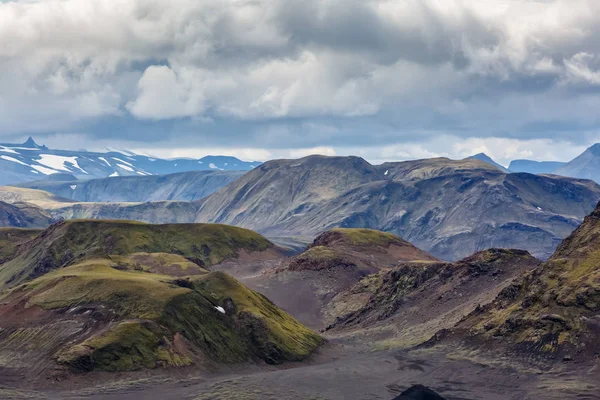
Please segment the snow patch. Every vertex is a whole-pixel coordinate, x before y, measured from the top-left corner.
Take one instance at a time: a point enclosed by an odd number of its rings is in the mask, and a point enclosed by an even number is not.
[[[385,174],[383,175],[387,176],[389,174],[389,170],[386,170]]]
[[[4,146],[0,146],[0,151],[14,154],[19,154],[19,153],[10,148],[8,148]]]
[[[220,306],[215,306],[215,309],[221,313],[224,314],[226,314],[226,312],[224,308]]]
[[[537,210],[542,211],[542,208],[541,207],[537,207]]]
[[[157,160],[154,158],[149,158],[147,159],[151,162],[155,162]]]
[[[77,185],[70,185],[71,190],[75,190],[77,187]]]
[[[112,159],[118,161],[122,163],[130,166],[133,167],[133,163],[132,165],[131,163],[115,157],[112,157]]]
[[[58,173],[58,171],[53,170],[49,168],[44,167],[39,165],[31,165],[31,167],[45,175],[50,175]]]
[[[202,161],[198,161],[199,164],[203,164],[203,162]]]
[[[108,176],[111,177],[118,177],[119,175],[119,173],[115,171],[116,172],[114,172],[110,175]]]
[[[131,172],[135,171],[130,166],[117,163],[117,166],[122,169],[126,170],[130,172]]]
[[[110,167],[112,167],[112,165],[103,157],[98,157],[98,159],[104,162]]]
[[[9,156],[2,155],[0,158],[4,160],[9,161],[20,164],[25,166],[30,167],[30,165],[23,162],[19,160]]]
[[[39,174],[39,172],[34,170],[29,171],[35,174]]]
[[[70,157],[46,154],[40,154],[41,159],[36,161],[41,164],[53,169],[68,172],[74,172],[68,168],[64,163],[69,163],[75,168],[86,174],[88,173],[78,165],[77,159],[78,157],[74,156]]]

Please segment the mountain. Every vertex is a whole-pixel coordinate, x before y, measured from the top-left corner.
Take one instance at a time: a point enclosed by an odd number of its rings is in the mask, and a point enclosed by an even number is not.
[[[556,174],[566,176],[593,180],[600,183],[600,142],[588,148],[580,155],[562,167],[555,171]]]
[[[597,339],[600,332],[600,321],[598,315],[600,308],[600,269],[598,265],[600,254],[600,204],[569,237],[563,241],[549,260],[525,276],[504,289],[491,304],[474,311],[451,331],[440,333],[438,340],[444,341],[446,337],[467,341],[472,344],[493,342],[496,348],[504,348],[512,356],[537,362],[569,361],[595,364],[600,347]]]
[[[508,169],[494,161],[494,160],[484,153],[480,153],[475,155],[468,157],[468,159],[474,159],[482,161],[491,165],[506,173],[510,173],[509,169]]]
[[[195,221],[224,223],[249,228],[271,237],[293,236],[312,237],[336,227],[376,229],[392,233],[443,260],[457,260],[486,248],[518,248],[530,251],[535,257],[548,258],[561,240],[570,234],[593,208],[600,198],[600,186],[590,181],[561,177],[524,174],[507,174],[484,162],[472,159],[456,161],[442,158],[392,163],[374,166],[357,157],[337,157],[311,156],[302,159],[269,161],[246,174],[236,181],[196,203],[200,207]]]
[[[17,202],[12,204],[0,201],[0,227],[36,228],[44,228],[56,221],[49,213],[48,213],[40,208],[28,203]]]
[[[81,202],[143,202],[172,200],[189,201],[197,200],[213,193],[242,176],[246,172],[240,171],[193,171],[181,173],[164,175],[114,177],[89,180],[68,181],[38,181],[22,183],[15,186],[26,188],[42,190],[70,200]]]
[[[409,243],[389,233],[366,229],[334,229],[318,236],[304,252],[289,259],[282,260],[281,266],[261,271],[245,277],[233,274],[250,287],[262,293],[274,301],[279,306],[293,315],[306,325],[315,329],[322,329],[332,322],[333,313],[327,311],[328,305],[337,294],[353,286],[366,276],[394,267],[399,263],[411,261],[423,264],[437,261],[434,257]]]
[[[138,176],[159,175],[190,171],[207,170],[234,170],[248,171],[259,165],[259,162],[244,162],[234,157],[218,156],[209,156],[198,159],[162,159],[126,151],[91,152],[83,151],[57,150],[39,145],[30,137],[24,144],[0,144],[0,169],[3,173],[0,177],[0,185],[13,184],[37,180],[59,174],[64,174],[62,179],[71,180],[73,176],[79,179],[89,179],[119,176]]]
[[[522,172],[534,174],[554,174],[561,168],[568,164],[563,162],[545,161],[520,160],[513,160],[510,164],[508,169],[512,172]]]
[[[490,249],[475,254],[455,263],[416,263],[404,262],[392,269],[367,277],[353,287],[337,295],[332,301],[330,307],[337,319],[329,329],[333,333],[364,331],[371,332],[378,332],[379,340],[392,341],[396,347],[410,347],[428,341],[438,330],[450,328],[479,307],[493,301],[496,296],[519,276],[536,268],[541,262],[522,250]]]
[[[249,289],[224,272],[210,272],[211,265],[227,260],[235,260],[242,252],[259,257],[261,253],[275,247],[267,240],[254,232],[238,228],[214,225],[169,225],[159,226],[128,222],[100,221],[73,221],[55,224],[18,248],[13,259],[3,264],[0,280],[12,289],[2,293],[0,308],[0,358],[7,362],[2,366],[3,376],[20,376],[29,381],[52,382],[95,371],[118,372],[189,366],[214,369],[223,364],[256,362],[276,365],[288,361],[303,361],[323,342],[321,338],[281,310],[263,296]]]

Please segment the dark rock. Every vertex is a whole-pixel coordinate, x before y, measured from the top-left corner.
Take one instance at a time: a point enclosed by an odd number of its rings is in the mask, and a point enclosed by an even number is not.
[[[422,385],[414,385],[402,393],[397,397],[392,400],[447,400],[434,391]]]

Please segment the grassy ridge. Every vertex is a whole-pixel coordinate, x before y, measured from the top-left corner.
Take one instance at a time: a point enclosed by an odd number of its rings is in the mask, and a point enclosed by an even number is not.
[[[393,234],[376,230],[352,228],[335,228],[330,231],[339,234],[347,241],[354,246],[388,246],[392,244],[401,245],[407,243]]]
[[[116,255],[128,255],[136,253],[168,253],[182,256],[201,266],[209,266],[237,256],[241,249],[249,251],[264,251],[273,245],[265,238],[250,230],[230,226],[211,224],[184,224],[152,225],[128,221],[74,220],[57,224],[42,232],[14,259],[4,264],[0,270],[0,285],[11,286],[41,275],[51,270],[68,265],[81,260]]]

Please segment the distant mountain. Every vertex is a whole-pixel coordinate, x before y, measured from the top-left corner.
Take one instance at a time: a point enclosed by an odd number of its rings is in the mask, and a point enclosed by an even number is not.
[[[521,159],[522,160],[513,160],[510,164],[508,169],[512,172],[524,172],[534,174],[554,174],[560,168],[568,164],[563,162],[545,161],[537,161]]]
[[[457,161],[442,158],[372,165],[360,158],[311,156],[297,160],[277,160],[267,162],[217,192],[198,202],[199,208],[196,221],[226,223],[254,229],[268,236],[279,237],[283,236],[312,237],[335,227],[377,229],[395,234],[440,259],[457,260],[487,248],[521,248],[540,258],[548,258],[559,242],[576,228],[586,214],[593,209],[600,198],[600,186],[590,181],[569,178],[541,176],[521,173],[507,174],[484,162],[472,159]]]
[[[146,176],[130,176],[95,179],[86,181],[38,181],[22,183],[15,186],[26,188],[43,190],[66,199],[82,202],[142,202],[172,200],[194,201],[211,194],[242,176],[246,171],[194,171],[174,174]]]
[[[47,212],[31,204],[18,202],[11,204],[1,201],[0,202],[0,227],[34,228],[44,228],[56,221]]]
[[[600,142],[590,147],[579,156],[562,167],[557,170],[556,174],[560,175],[593,180],[600,183]]]
[[[490,157],[484,153],[481,153],[468,157],[468,159],[474,159],[482,161],[487,163],[497,168],[506,173],[510,172],[509,171],[509,170],[496,162]]]
[[[85,151],[57,150],[38,144],[30,137],[24,144],[0,144],[0,185],[13,184],[43,179],[49,177],[56,180],[54,175],[65,174],[61,179],[72,180],[73,176],[79,179],[89,179],[122,176],[137,176],[160,175],[190,171],[209,170],[248,171],[259,165],[259,162],[245,162],[233,157],[219,156],[209,156],[198,159],[181,158],[177,159],[162,159],[126,151],[91,152]]]

